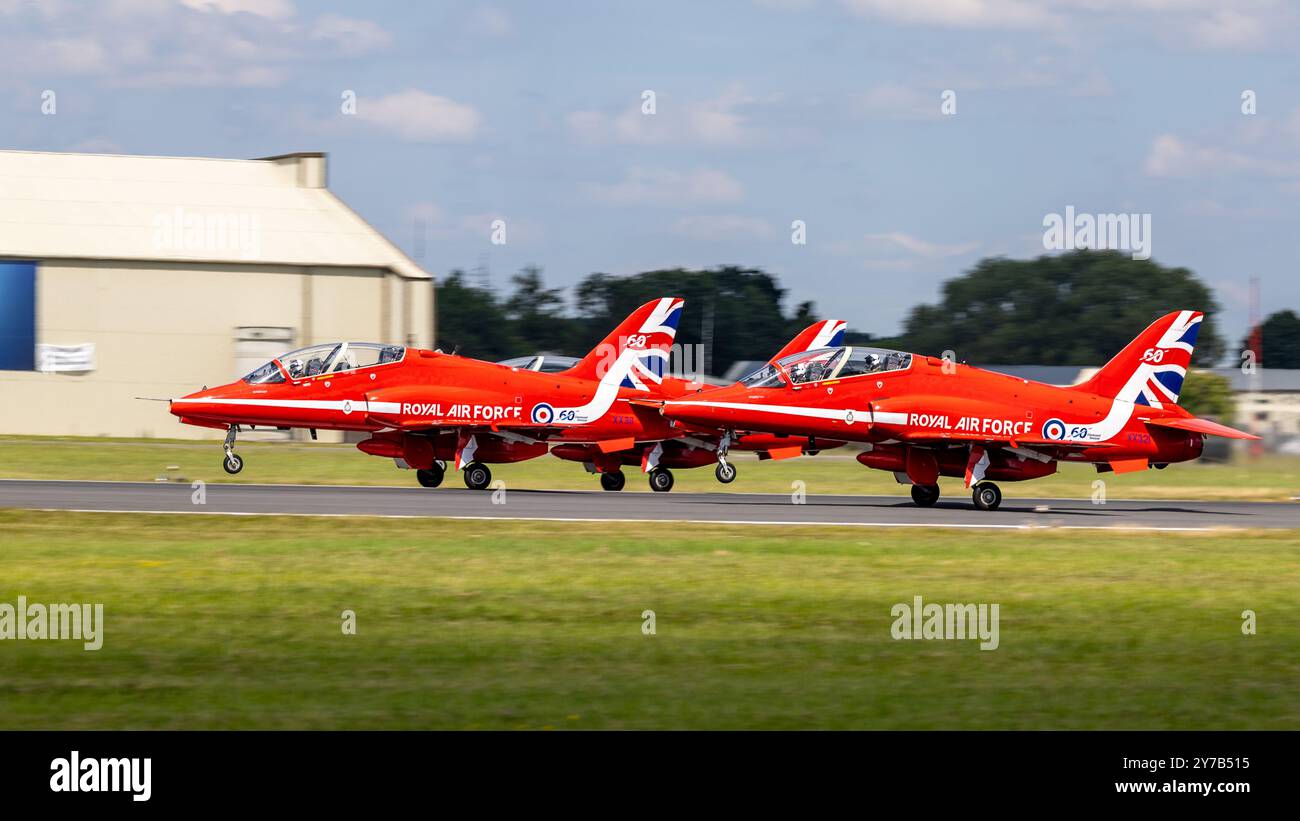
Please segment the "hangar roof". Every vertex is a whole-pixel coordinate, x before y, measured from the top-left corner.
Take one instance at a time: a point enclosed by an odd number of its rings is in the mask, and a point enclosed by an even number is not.
[[[68,258],[185,261],[316,266],[383,267],[409,278],[430,278],[427,273],[326,188],[326,156],[320,153],[302,153],[250,160],[14,151],[0,151],[0,256],[40,259]]]

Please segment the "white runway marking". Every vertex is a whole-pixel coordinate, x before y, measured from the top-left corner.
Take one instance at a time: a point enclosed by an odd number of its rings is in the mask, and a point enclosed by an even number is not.
[[[488,521],[524,521],[578,523],[620,523],[726,525],[757,525],[793,527],[917,528],[960,529],[1149,531],[1164,532],[1233,532],[1233,527],[1165,527],[1138,525],[1066,525],[943,523],[802,521],[616,518],[533,516],[495,516],[428,514],[262,512],[201,510],[135,510],[76,508],[27,508],[42,512],[58,512],[169,515],[194,515],[266,517],[437,519]]]
[[[269,483],[204,481],[210,487],[247,488],[263,488],[385,490],[414,494],[427,494],[430,489],[405,485],[365,485]],[[7,483],[70,483],[188,487],[191,482],[173,481],[78,479],[24,479],[0,478],[0,485]],[[1252,499],[1136,498],[1108,497],[1108,503],[1183,504],[1257,503]],[[696,491],[684,491],[704,495],[716,495],[720,498],[756,496],[789,499],[790,493],[786,491],[748,491],[738,490],[734,492],[719,491],[714,494]],[[522,487],[511,489],[523,492],[552,492],[568,494],[587,494],[597,496],[611,496],[610,492],[591,488],[543,488]],[[906,495],[857,495],[840,493],[810,494],[809,498],[825,497],[830,498],[844,497],[859,500],[880,500],[907,502]],[[1045,498],[1004,495],[1004,503],[1031,500],[1051,503],[1056,502],[1069,503],[1090,502],[1090,496]],[[651,490],[628,490],[624,493],[657,497]],[[1291,501],[1300,502],[1300,496],[1292,496]],[[1284,504],[1265,501],[1260,504]],[[963,499],[969,494],[961,491]]]
[[[182,483],[0,480],[0,507],[104,513],[236,515],[351,517],[582,523],[659,523],[667,526],[708,524],[831,527],[1012,531],[1057,530],[1206,533],[1250,529],[1300,530],[1300,507],[1293,503],[1201,502],[1179,503],[1168,500],[1112,500],[1098,507],[1084,500],[1030,499],[1011,501],[997,512],[979,512],[970,506],[950,502],[928,511],[895,496],[809,495],[804,506],[793,505],[784,494],[709,493],[657,494],[612,494],[601,490],[575,491],[513,490],[508,508],[494,503],[495,495],[467,490],[355,486],[209,483],[206,505],[193,505],[189,485]]]

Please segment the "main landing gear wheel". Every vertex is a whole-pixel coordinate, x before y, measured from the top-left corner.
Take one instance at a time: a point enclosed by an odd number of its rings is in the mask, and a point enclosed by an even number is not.
[[[603,490],[610,491],[620,491],[624,488],[626,479],[624,474],[620,471],[613,471],[600,473],[600,483]]]
[[[445,475],[445,469],[435,461],[431,469],[420,469],[416,471],[416,476],[420,485],[427,488],[437,488],[442,482]]]
[[[921,485],[913,484],[911,487],[911,496],[915,504],[922,507],[929,507],[934,505],[937,501],[940,495],[939,485]]]
[[[491,471],[485,464],[478,462],[473,462],[464,468],[463,473],[464,482],[468,488],[475,490],[484,490],[491,484]]]
[[[736,467],[732,463],[719,461],[715,469],[715,476],[720,483],[729,484],[735,480],[737,473]]]
[[[671,472],[665,468],[655,468],[650,472],[648,477],[651,490],[657,492],[667,492],[671,490],[674,484],[674,478]]]
[[[223,461],[223,468],[227,473],[232,475],[237,474],[243,469],[243,459],[234,453],[234,446],[238,430],[238,425],[231,425],[228,429],[223,445],[224,456]]]
[[[1002,500],[1002,494],[997,485],[991,482],[982,482],[975,486],[972,495],[975,506],[980,510],[989,511],[995,510],[999,507]]]

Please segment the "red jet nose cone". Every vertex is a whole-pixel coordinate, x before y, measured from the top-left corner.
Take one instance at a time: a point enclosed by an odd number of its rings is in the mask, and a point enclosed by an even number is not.
[[[230,414],[231,408],[228,400],[243,398],[245,394],[243,383],[233,383],[215,388],[204,388],[177,399],[170,400],[169,411],[177,417],[192,418],[222,418]]]

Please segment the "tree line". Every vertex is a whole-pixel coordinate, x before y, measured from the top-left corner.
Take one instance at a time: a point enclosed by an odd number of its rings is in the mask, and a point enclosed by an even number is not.
[[[1110,251],[1083,250],[1026,260],[988,258],[943,285],[937,303],[916,305],[907,315],[900,335],[882,338],[865,329],[850,329],[849,341],[937,356],[949,350],[970,364],[1102,365],[1156,317],[1183,308],[1205,311],[1192,364],[1205,368],[1236,357],[1260,337],[1264,353],[1257,360],[1273,368],[1300,367],[1300,317],[1290,310],[1274,313],[1232,350],[1218,328],[1219,305],[1208,288],[1186,267],[1169,267]],[[754,268],[727,266],[706,270],[662,269],[624,277],[594,272],[574,287],[571,306],[562,289],[546,287],[541,269],[531,265],[512,277],[506,295],[473,283],[464,271],[454,270],[438,284],[437,313],[438,346],[488,361],[539,352],[582,356],[638,305],[656,297],[677,296],[688,302],[676,339],[683,345],[703,344],[708,353],[707,373],[722,374],[737,360],[764,359],[822,314],[811,301],[784,308],[787,293],[773,274]]]
[[[472,283],[464,271],[454,270],[437,286],[437,343],[444,351],[458,348],[462,354],[490,360],[543,352],[582,356],[640,305],[659,297],[682,297],[687,303],[675,340],[681,345],[702,345],[707,357],[705,372],[724,373],[735,361],[765,358],[817,318],[811,302],[800,303],[787,313],[783,306],[786,294],[774,275],[755,269],[727,266],[708,270],[665,269],[621,277],[594,272],[575,286],[572,310],[568,308],[561,289],[545,287],[541,269],[529,266],[510,278],[511,291],[503,296]]]

